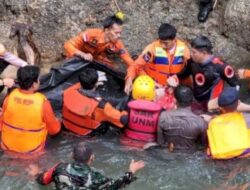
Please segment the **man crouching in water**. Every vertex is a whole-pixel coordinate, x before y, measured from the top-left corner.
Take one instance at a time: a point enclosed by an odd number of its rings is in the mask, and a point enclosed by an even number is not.
[[[163,145],[167,144],[170,151],[177,150],[194,150],[201,141],[201,144],[206,144],[207,139],[206,134],[207,125],[205,121],[199,116],[194,114],[191,110],[191,105],[193,101],[193,93],[190,87],[180,85],[174,90],[174,95],[176,99],[178,108],[175,110],[162,112],[159,119],[158,128],[157,140],[159,144]]]
[[[101,126],[102,122],[109,122],[116,126],[116,127],[123,128],[126,123],[126,118],[124,122],[123,119],[128,113],[125,111],[120,111],[115,108],[96,91],[98,84],[98,75],[96,70],[92,68],[86,68],[79,76],[79,80],[80,82],[65,90],[63,96],[63,123],[65,127],[71,131],[80,135],[93,135],[97,130]]]
[[[219,96],[218,100],[218,104],[222,113],[215,117],[210,120],[207,132],[208,138],[208,142],[209,142],[207,150],[207,155],[214,159],[221,159],[223,160],[235,158],[244,158],[250,156],[250,132],[249,134],[250,126],[250,113],[242,113],[237,111],[238,104],[240,103],[239,98],[239,92],[235,88],[231,87],[226,87]]]
[[[25,66],[20,68],[17,73],[17,80],[20,87],[13,90],[5,99],[3,105],[3,113],[0,119],[2,122],[0,123],[1,133],[1,148],[6,151],[13,153],[16,155],[27,157],[36,155],[40,155],[44,150],[47,134],[52,135],[58,134],[62,126],[55,116],[50,103],[42,93],[36,92],[40,84],[39,79],[40,69],[35,66]]]
[[[120,38],[122,33],[123,27],[123,21],[115,15],[108,17],[104,19],[103,24],[103,29],[99,28],[87,29],[81,32],[76,36],[65,42],[64,47],[68,58],[75,56],[82,58],[83,60],[92,62],[95,61],[99,62],[113,69],[120,71],[119,62],[121,61],[127,65],[127,75],[125,79],[126,81],[125,91],[128,95],[129,91],[129,87],[132,82],[132,77],[134,68],[134,62],[124,45]]]
[[[91,169],[90,166],[94,159],[94,155],[91,148],[83,142],[74,147],[73,154],[74,159],[73,163],[60,163],[46,172],[37,175],[37,182],[43,185],[47,185],[53,181],[54,181],[57,189],[86,189],[93,190],[108,189],[112,189],[116,190],[121,188],[129,184],[137,178],[134,175],[135,173],[144,167],[144,161],[139,161],[135,162],[134,160],[131,161],[128,172],[125,173],[125,175],[116,180],[108,178],[103,175],[102,174]],[[31,166],[29,173],[32,175],[36,175],[38,172],[38,167]]]

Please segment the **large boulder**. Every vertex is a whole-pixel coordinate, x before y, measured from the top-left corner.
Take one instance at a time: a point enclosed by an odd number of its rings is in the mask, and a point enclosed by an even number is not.
[[[250,4],[249,0],[240,0],[234,1],[236,0],[230,0],[227,5],[224,18],[223,29],[224,34],[239,46],[243,47],[249,51],[250,49]]]

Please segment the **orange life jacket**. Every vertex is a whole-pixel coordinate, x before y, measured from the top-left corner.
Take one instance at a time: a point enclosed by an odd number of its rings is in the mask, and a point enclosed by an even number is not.
[[[223,114],[213,119],[209,124],[207,132],[209,143],[209,148],[207,153],[215,159],[229,159],[239,157],[245,157],[250,156],[250,139],[249,130],[245,121],[244,117],[242,113],[235,112],[231,113]]]
[[[185,49],[187,48],[184,42],[177,40],[174,56],[169,55],[167,51],[159,45],[154,46],[154,59],[152,62],[148,63],[145,65],[145,69],[146,73],[154,79],[154,80],[163,85],[166,85],[166,81],[168,76],[175,74],[177,74],[182,71],[182,70],[186,64],[184,59]]]
[[[79,82],[71,87],[65,90],[63,94],[63,123],[65,127],[71,131],[80,135],[87,135],[100,126],[100,122],[96,121],[93,117],[94,116],[93,114],[98,105],[98,102],[93,99],[84,96],[78,91],[81,87]]]
[[[19,89],[16,89],[9,95],[7,104],[3,114],[2,137],[1,145],[2,149],[20,153],[32,153],[37,152],[43,150],[45,143],[47,134],[47,130],[45,124],[43,120],[42,114],[43,105],[46,99],[46,97],[40,93],[26,94],[22,93]]]

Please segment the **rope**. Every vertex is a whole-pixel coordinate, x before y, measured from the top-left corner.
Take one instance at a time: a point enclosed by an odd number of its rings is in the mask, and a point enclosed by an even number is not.
[[[214,10],[218,2],[218,0],[215,0],[213,7]]]
[[[113,2],[116,6],[118,10],[118,11],[122,11],[121,10],[116,0],[112,0]]]

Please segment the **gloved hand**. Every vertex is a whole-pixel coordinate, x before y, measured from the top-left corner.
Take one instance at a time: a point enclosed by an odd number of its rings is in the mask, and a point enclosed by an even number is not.
[[[179,80],[177,76],[178,75],[175,75],[168,77],[167,82],[169,86],[173,87],[177,87],[179,84]]]
[[[106,80],[107,82],[107,77],[105,72],[99,71],[97,71],[98,75],[98,80],[97,84],[98,86],[103,85]]]

